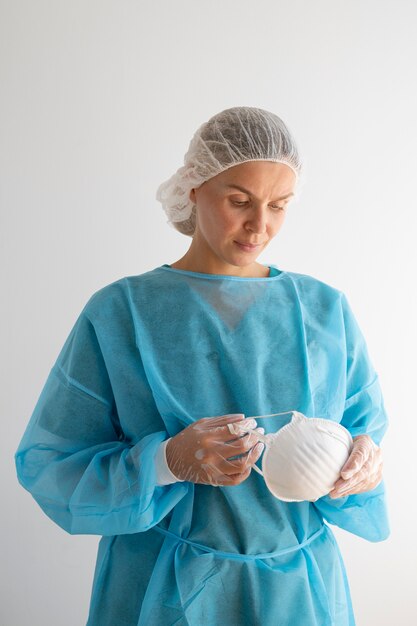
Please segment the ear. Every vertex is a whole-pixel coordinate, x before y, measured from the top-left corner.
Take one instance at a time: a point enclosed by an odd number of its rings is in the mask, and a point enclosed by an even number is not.
[[[195,190],[194,188],[190,190],[189,197],[193,204],[196,204],[196,197]]]

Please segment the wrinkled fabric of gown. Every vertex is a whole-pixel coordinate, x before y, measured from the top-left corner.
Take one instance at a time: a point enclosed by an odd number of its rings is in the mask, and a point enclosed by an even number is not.
[[[388,425],[377,373],[371,363],[365,341],[344,293],[310,276],[281,270],[271,264],[269,276],[261,278],[195,273],[163,265],[145,273],[120,279],[95,292],[80,314],[50,372],[16,454],[17,477],[51,519],[71,534],[101,534],[87,626],[210,626],[220,624],[235,626],[352,626],[355,622],[344,564],[329,524],[334,524],[369,541],[381,541],[389,535],[384,483],[366,493],[334,499],[326,496],[315,502],[284,502],[275,498],[255,471],[238,486],[217,487],[186,482],[157,486],[154,458],[160,443],[202,417],[238,413],[253,416],[292,410],[342,423],[353,436],[367,432],[378,445]],[[257,420],[267,433],[276,431],[290,420],[291,415]]]

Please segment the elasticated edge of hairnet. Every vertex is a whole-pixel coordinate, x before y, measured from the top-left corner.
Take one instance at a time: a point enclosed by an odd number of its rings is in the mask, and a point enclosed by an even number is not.
[[[158,186],[156,195],[168,217],[168,223],[184,234],[192,235],[194,231],[196,207],[189,197],[191,189],[200,187],[205,181],[238,164],[251,161],[270,161],[284,163],[294,171],[296,178],[295,198],[300,195],[300,175],[302,171],[302,164],[295,141],[285,123],[276,114],[254,107],[234,107],[220,112],[199,127],[192,138],[187,152],[184,157],[184,164],[167,180]]]

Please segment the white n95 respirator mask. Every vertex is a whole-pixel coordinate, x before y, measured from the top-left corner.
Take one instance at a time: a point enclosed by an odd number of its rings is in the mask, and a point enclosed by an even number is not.
[[[292,421],[276,432],[264,435],[255,430],[244,430],[253,433],[265,444],[262,460],[262,472],[256,465],[252,466],[264,479],[268,488],[274,496],[281,500],[289,502],[314,501],[329,493],[340,476],[340,471],[348,458],[353,445],[353,440],[348,430],[338,423],[324,418],[308,417],[297,411],[293,411]],[[235,432],[243,432],[237,424],[233,424]]]

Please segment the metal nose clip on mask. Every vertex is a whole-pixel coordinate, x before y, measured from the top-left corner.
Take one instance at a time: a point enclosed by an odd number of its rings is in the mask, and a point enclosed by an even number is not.
[[[349,431],[340,424],[323,418],[307,417],[298,411],[290,411],[293,415],[291,421],[276,432],[264,435],[254,430],[240,429],[237,424],[232,425],[235,431],[244,432],[253,432],[265,445],[262,460],[262,472],[256,465],[252,466],[264,479],[268,488],[275,497],[286,502],[314,501],[330,492],[339,476],[353,446],[353,441]]]

